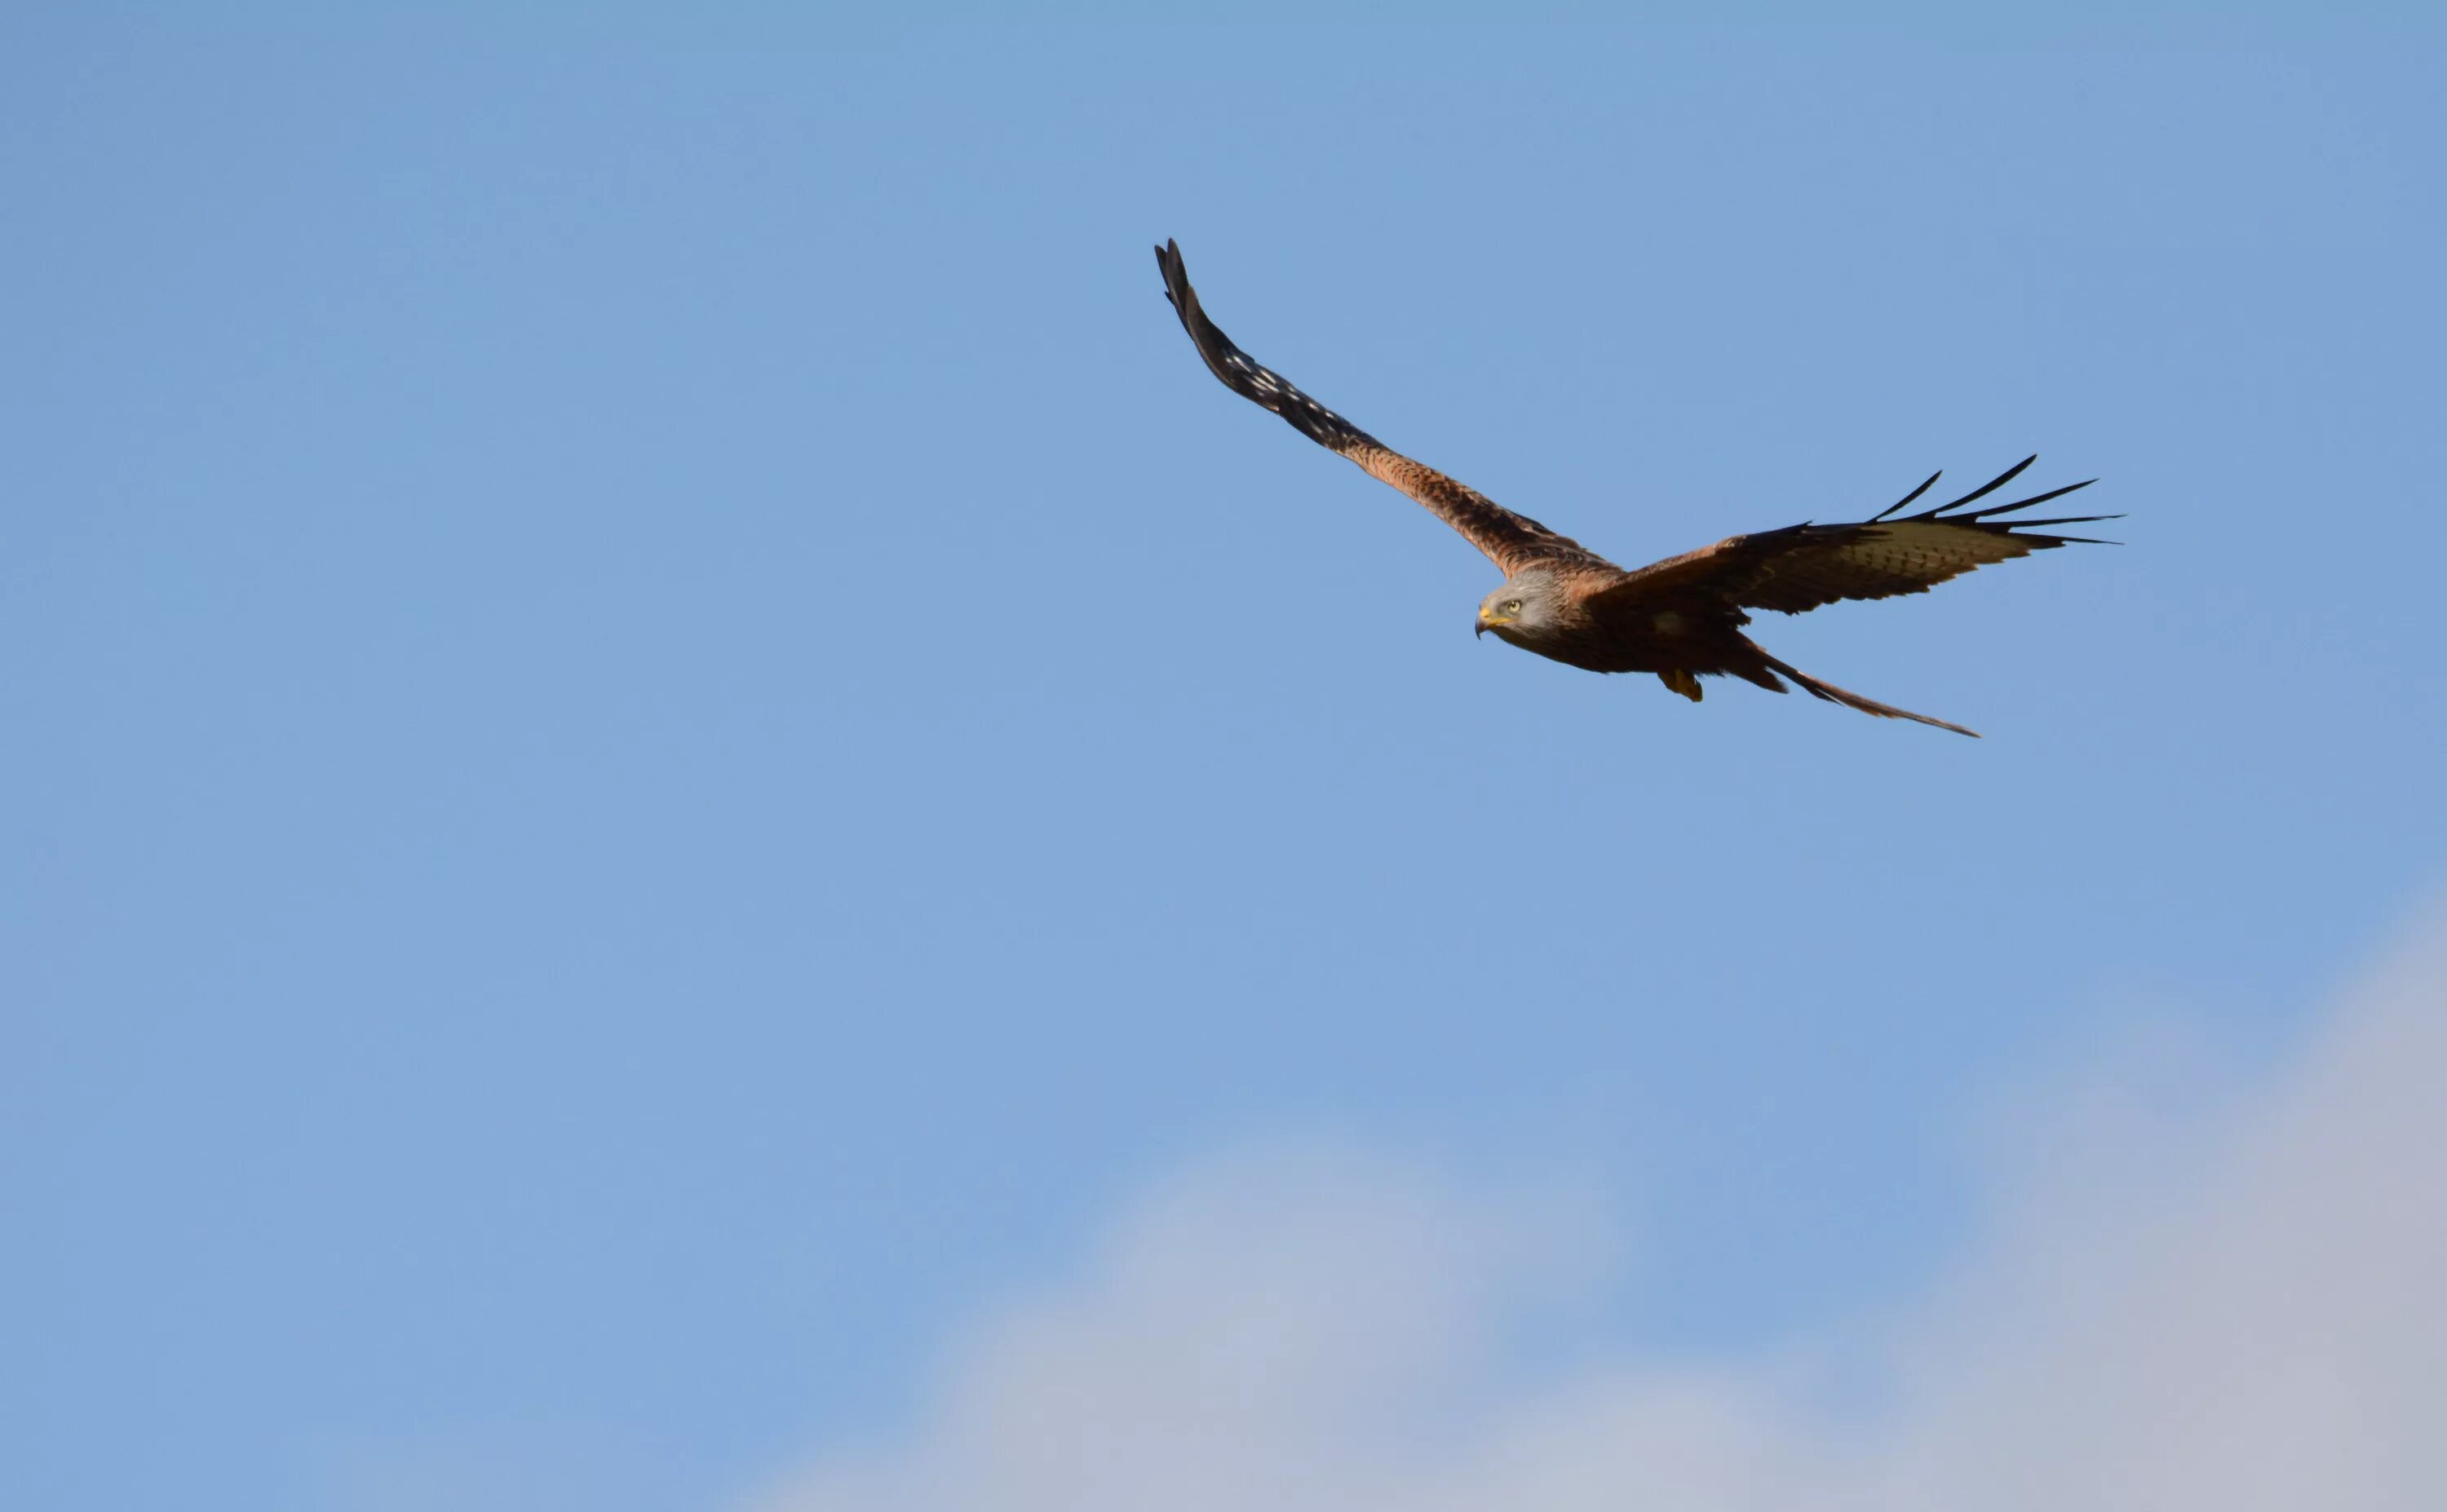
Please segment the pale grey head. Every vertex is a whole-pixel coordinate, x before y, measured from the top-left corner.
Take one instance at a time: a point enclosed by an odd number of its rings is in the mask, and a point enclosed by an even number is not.
[[[1483,634],[1490,631],[1515,645],[1533,648],[1543,642],[1552,642],[1564,629],[1569,601],[1561,582],[1549,572],[1532,569],[1521,573],[1489,595],[1478,608],[1474,633]]]

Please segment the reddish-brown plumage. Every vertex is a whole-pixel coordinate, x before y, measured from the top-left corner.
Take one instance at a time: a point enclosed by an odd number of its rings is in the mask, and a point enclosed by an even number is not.
[[[2033,527],[2095,521],[2111,516],[2013,521],[1992,519],[2071,493],[2088,481],[2006,504],[1968,508],[2027,469],[2031,457],[1970,494],[1911,516],[1889,519],[1934,485],[1936,474],[1877,517],[1851,524],[1803,524],[1735,538],[1629,572],[1572,540],[1380,443],[1247,356],[1206,317],[1174,242],[1156,249],[1168,297],[1208,368],[1225,386],[1429,508],[1503,569],[1508,583],[1481,610],[1480,629],[1552,659],[1598,672],[1653,671],[1671,690],[1698,702],[1700,676],[1733,675],[1781,693],[1787,678],[1816,696],[1883,717],[1905,718],[1972,735],[1968,729],[1835,688],[1782,663],[1741,633],[1755,609],[1795,614],[1837,601],[1922,593],[1966,571],[2087,539],[2030,533]]]

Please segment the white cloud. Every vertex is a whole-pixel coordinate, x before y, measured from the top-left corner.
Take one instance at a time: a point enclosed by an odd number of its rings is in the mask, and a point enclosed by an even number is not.
[[[1845,1350],[1898,1385],[1892,1405],[1870,1421],[1830,1418],[1793,1387],[1830,1363],[1816,1347],[1712,1370],[1632,1359],[1527,1386],[1492,1362],[1527,1314],[1598,1277],[1615,1256],[1586,1206],[1557,1195],[1481,1191],[1410,1166],[1306,1146],[1258,1152],[1182,1178],[1120,1223],[1091,1271],[1059,1295],[1006,1316],[958,1351],[928,1417],[906,1442],[825,1457],[755,1501],[755,1512],[1337,1512],[1831,1509],[2377,1512],[2447,1507],[2447,909],[2438,909],[2379,973],[2341,997],[2304,1058],[2266,1087],[2173,1126],[2064,1088],[2047,1105],[2053,1147],[2078,1155],[2004,1182],[1990,1245],[1942,1289],[1902,1314],[1848,1328]]]

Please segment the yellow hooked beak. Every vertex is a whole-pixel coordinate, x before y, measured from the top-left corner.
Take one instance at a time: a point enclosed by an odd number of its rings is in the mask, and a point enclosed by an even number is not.
[[[1491,627],[1512,622],[1513,616],[1491,613],[1483,607],[1478,613],[1474,633],[1474,636],[1483,634]]]

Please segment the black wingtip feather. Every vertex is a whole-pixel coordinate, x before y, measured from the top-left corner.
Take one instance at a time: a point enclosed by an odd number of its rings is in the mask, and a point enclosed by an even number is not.
[[[2122,513],[2090,517],[2065,517],[2012,522],[2010,529],[2034,529],[2064,524],[2093,522],[2126,518]]]
[[[1969,509],[1960,507],[1983,497],[2020,474],[2038,460],[2035,453],[1987,483],[1959,499],[1913,514],[1897,522],[1928,521],[1959,524],[2007,535],[2039,547],[2071,543],[2121,544],[2083,538],[2017,534],[2043,527],[2124,518],[2119,514],[2009,521],[1991,519],[2067,496],[2098,482],[2095,477],[2010,502]],[[1925,493],[1939,475],[1934,475],[1897,503],[1862,522],[1866,525],[1877,525]]]
[[[2038,460],[2038,454],[2032,454],[1983,485],[1928,513],[1934,515],[1945,510],[1956,509],[1994,491],[2020,475]]]
[[[2064,486],[2013,502],[1963,512],[1946,518],[1969,520],[2013,512],[2049,501],[2087,487],[2099,480],[2092,479]]]
[[[1942,470],[1932,473],[1924,482],[1870,520],[1871,524],[1885,519],[1914,501],[1927,492],[1943,474]]]

